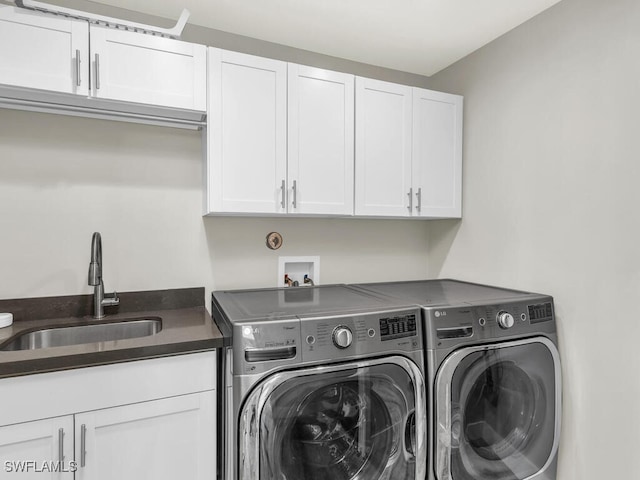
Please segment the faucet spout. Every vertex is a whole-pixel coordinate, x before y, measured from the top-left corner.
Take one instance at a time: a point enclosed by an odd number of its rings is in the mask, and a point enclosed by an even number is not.
[[[102,259],[102,255],[101,236],[99,232],[94,232],[92,237],[91,250],[91,258],[88,275],[88,286],[98,286],[102,280],[102,273],[101,269]]]
[[[88,274],[88,285],[94,287],[94,311],[93,318],[99,319],[105,317],[104,306],[112,306],[119,305],[119,299],[116,292],[105,297],[102,276],[102,251],[101,236],[99,232],[94,232],[91,245],[91,257]]]

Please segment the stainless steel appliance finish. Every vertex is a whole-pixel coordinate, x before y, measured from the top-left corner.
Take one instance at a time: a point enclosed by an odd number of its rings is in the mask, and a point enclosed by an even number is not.
[[[424,381],[422,331],[419,308],[386,299],[342,285],[329,286],[214,292],[212,296],[212,316],[222,330],[233,333],[233,346],[220,354],[223,385],[219,398],[225,417],[219,421],[221,442],[219,479],[227,480],[424,480],[426,473],[426,395]]]
[[[556,476],[561,407],[561,375],[553,300],[550,296],[450,280],[430,280],[424,281],[357,285],[364,291],[422,305],[426,350],[427,388],[429,392],[429,442],[433,449],[429,458],[428,479],[441,480],[555,480]]]

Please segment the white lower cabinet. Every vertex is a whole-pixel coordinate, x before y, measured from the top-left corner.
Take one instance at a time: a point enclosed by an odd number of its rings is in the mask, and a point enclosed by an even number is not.
[[[0,416],[0,478],[36,479],[117,480],[173,480],[180,478],[195,480],[211,480],[216,476],[215,373],[215,359],[213,351],[155,360],[150,360],[0,380],[0,396],[7,398],[6,409]],[[13,416],[10,410],[22,399],[23,408],[16,408]],[[14,417],[20,422],[10,423]],[[108,408],[91,408],[102,405]],[[65,416],[54,414],[68,412]]]
[[[76,478],[86,480],[140,480],[144,479],[155,480],[183,478],[197,480],[211,480],[215,475],[214,465],[210,460],[215,450],[214,433],[214,392],[211,391],[78,414],[75,418],[75,457],[78,467]]]
[[[74,443],[73,432],[74,428],[73,415],[51,418],[0,427],[0,459],[2,463],[0,467],[0,478],[18,478],[22,480],[38,479],[42,480],[49,479],[54,480],[73,479],[75,466],[71,463],[74,459],[73,447]]]

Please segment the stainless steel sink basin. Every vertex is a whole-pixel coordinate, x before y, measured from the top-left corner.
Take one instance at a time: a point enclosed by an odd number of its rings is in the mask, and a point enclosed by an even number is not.
[[[20,334],[10,339],[0,347],[0,351],[9,351],[30,350],[110,341],[114,341],[156,335],[162,328],[162,321],[158,318],[143,318],[116,322],[88,324],[73,326],[62,326],[31,331]]]

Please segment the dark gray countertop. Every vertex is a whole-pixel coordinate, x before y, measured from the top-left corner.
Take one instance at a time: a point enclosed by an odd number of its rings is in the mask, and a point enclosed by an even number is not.
[[[133,292],[120,294],[121,301],[116,313],[109,314],[109,310],[105,309],[108,315],[105,319],[93,320],[88,312],[92,299],[90,295],[81,296],[10,300],[0,300],[0,311],[14,312],[14,322],[12,326],[0,329],[0,346],[16,334],[38,329],[60,326],[79,325],[142,318],[161,318],[162,330],[154,335],[130,339],[42,349],[15,351],[0,351],[0,378],[100,365],[165,356],[190,353],[221,348],[226,342],[204,306],[204,288],[144,292]]]

